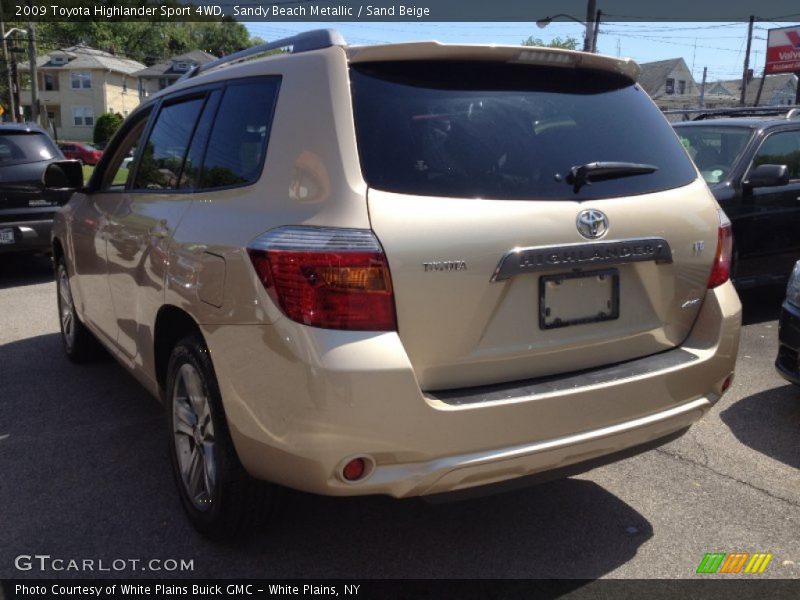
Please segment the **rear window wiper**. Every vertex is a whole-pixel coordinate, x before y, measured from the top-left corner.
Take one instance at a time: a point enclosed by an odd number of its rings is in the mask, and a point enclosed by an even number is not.
[[[566,179],[567,183],[572,184],[575,194],[579,191],[581,187],[594,181],[617,178],[635,175],[653,173],[659,169],[653,165],[628,162],[607,162],[594,162],[572,167],[569,172]]]

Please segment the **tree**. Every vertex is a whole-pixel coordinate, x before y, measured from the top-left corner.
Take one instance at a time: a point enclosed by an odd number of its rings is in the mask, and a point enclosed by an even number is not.
[[[104,113],[97,118],[94,129],[93,140],[95,144],[106,144],[121,125],[124,119],[119,113]]]
[[[579,44],[578,40],[570,36],[563,39],[559,37],[555,37],[551,42],[546,43],[541,39],[530,36],[522,42],[522,46],[535,46],[557,48],[572,50],[576,50],[579,48]]]

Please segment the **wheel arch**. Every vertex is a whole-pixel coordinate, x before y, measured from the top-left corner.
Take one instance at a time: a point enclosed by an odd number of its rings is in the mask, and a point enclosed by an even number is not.
[[[184,310],[174,305],[164,305],[159,310],[156,317],[154,329],[154,344],[153,355],[156,379],[158,385],[162,392],[166,390],[167,372],[171,353],[177,343],[188,335],[195,334],[204,340],[200,327],[192,316]]]
[[[56,266],[59,260],[65,255],[63,245],[58,237],[54,237],[52,241],[53,262]]]

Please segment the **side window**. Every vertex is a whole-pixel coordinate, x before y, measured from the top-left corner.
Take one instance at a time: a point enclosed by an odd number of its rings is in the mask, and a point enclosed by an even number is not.
[[[250,184],[258,179],[263,166],[279,83],[278,78],[241,83],[229,84],[223,95],[210,136],[200,179],[200,187],[206,189]]]
[[[753,166],[757,166],[763,164],[782,164],[787,165],[791,179],[800,179],[800,131],[787,131],[772,134],[768,136],[759,149],[753,161]]]
[[[192,134],[204,102],[204,97],[198,97],[173,103],[162,107],[138,161],[133,189],[161,190],[176,189]]]
[[[197,126],[188,151],[178,186],[181,189],[193,189],[199,186],[198,178],[204,155],[222,93],[219,89],[210,93],[204,109]]]
[[[131,125],[127,127],[128,131],[120,143],[114,148],[108,148],[111,153],[111,159],[101,176],[102,178],[98,190],[103,191],[122,191],[128,182],[134,155],[143,135],[150,113],[150,109],[139,114]]]

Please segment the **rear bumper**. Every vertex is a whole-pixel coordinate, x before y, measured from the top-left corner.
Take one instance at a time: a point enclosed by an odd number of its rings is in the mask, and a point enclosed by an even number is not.
[[[255,476],[306,491],[334,495],[386,494],[398,497],[437,494],[539,474],[545,474],[619,453],[628,454],[684,430],[701,417],[721,396],[724,382],[732,375],[738,349],[741,306],[731,283],[708,292],[692,333],[682,346],[661,354],[579,374],[436,395],[421,392],[397,334],[346,333],[306,328],[284,320],[269,326],[208,327],[205,333],[217,373],[234,442],[244,467]],[[366,456],[373,464],[368,476],[358,482],[346,482],[339,474],[345,462],[356,456]]]
[[[784,302],[779,319],[779,345],[778,354],[775,365],[779,374],[787,380],[796,384],[800,384],[800,309],[787,302]]]
[[[0,243],[0,253],[35,252],[42,252],[49,251],[51,247],[51,233],[53,220],[51,215],[49,218],[41,220],[13,221],[14,222],[0,222],[0,230],[9,229],[13,231],[14,239],[14,243],[10,244]]]

